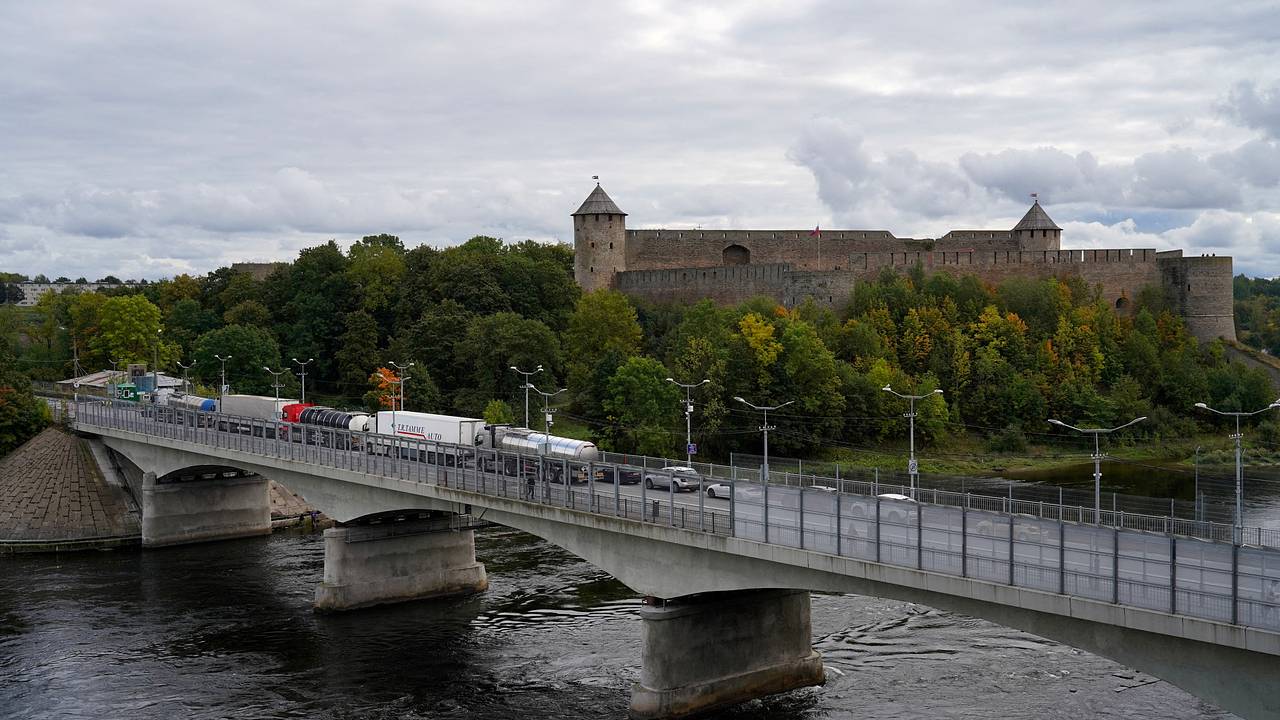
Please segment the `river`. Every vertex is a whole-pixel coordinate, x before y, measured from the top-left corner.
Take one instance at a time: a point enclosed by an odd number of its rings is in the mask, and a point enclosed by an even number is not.
[[[535,537],[497,527],[477,533],[477,555],[488,567],[491,589],[471,598],[413,603],[321,616],[311,612],[314,589],[322,574],[323,546],[318,534],[287,532],[261,538],[146,551],[0,558],[0,718],[119,718],[145,720],[220,718],[449,719],[624,718],[640,655],[639,598],[605,573]],[[713,716],[738,720],[774,718],[1062,718],[1103,717],[1221,718],[1230,716],[1161,681],[1084,652],[992,624],[908,603],[856,596],[814,595],[812,616],[815,644],[828,666],[828,685],[750,703]]]

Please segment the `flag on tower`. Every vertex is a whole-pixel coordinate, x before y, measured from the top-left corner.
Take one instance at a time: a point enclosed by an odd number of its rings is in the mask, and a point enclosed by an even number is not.
[[[1031,197],[1038,202],[1038,193],[1030,193],[1030,197]]]
[[[808,234],[812,237],[820,237],[820,230],[819,226],[815,226],[815,229]]]

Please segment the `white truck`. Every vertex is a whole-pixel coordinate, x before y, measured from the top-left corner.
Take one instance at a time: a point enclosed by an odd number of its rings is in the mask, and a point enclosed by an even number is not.
[[[372,431],[377,435],[371,439],[371,446],[384,454],[390,454],[392,446],[386,436],[412,441],[421,441],[429,444],[424,447],[416,444],[396,445],[398,454],[413,460],[419,460],[419,448],[426,450],[420,460],[433,464],[442,464],[452,468],[459,463],[457,450],[451,447],[439,447],[430,443],[443,443],[475,448],[485,427],[484,419],[416,412],[398,411],[382,411],[377,413]]]
[[[296,399],[279,398],[264,396],[231,394],[223,396],[217,410],[224,415],[267,421],[280,421],[282,417],[281,409],[286,405],[297,403]],[[237,432],[259,434],[251,424],[243,422],[232,422],[222,421],[222,429]],[[274,437],[276,425],[267,425],[267,437]]]

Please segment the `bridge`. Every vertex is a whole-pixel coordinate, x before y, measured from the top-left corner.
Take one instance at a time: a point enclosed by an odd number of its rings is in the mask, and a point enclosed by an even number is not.
[[[706,478],[724,484],[725,499],[631,485],[571,482],[576,471],[621,478],[617,464],[551,468],[542,459],[471,447],[281,424],[262,420],[94,401],[68,405],[68,420],[77,431],[97,437],[140,474],[144,547],[268,533],[267,477],[279,481],[340,523],[325,533],[324,574],[315,596],[317,609],[339,610],[379,603],[482,591],[488,579],[474,552],[474,529],[490,522],[527,531],[580,556],[642,594],[642,675],[632,691],[631,714],[638,719],[675,717],[824,681],[823,666],[810,640],[809,592],[851,593],[904,600],[978,617],[1093,652],[1157,676],[1244,718],[1280,718],[1280,532],[954,493],[925,491],[914,500],[885,497],[874,484],[820,479],[801,486],[761,483],[758,475]]]

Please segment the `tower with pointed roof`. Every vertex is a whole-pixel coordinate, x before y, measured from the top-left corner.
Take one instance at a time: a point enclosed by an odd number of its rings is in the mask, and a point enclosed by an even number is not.
[[[1012,229],[1013,238],[1019,250],[1026,251],[1056,251],[1061,249],[1061,235],[1062,229],[1048,216],[1039,203],[1037,196],[1032,206],[1016,226]]]
[[[625,224],[626,213],[622,212],[598,183],[578,209],[572,215],[574,221],[575,279],[581,288],[587,292],[612,285],[614,275],[627,269],[626,257],[627,235]]]

